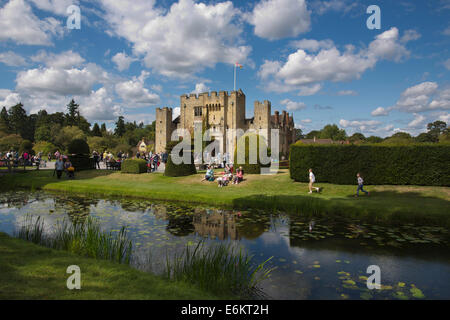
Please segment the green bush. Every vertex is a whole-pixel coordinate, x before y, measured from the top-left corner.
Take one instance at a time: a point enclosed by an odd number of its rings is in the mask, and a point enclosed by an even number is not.
[[[88,155],[83,155],[77,154],[79,155],[69,155],[68,157],[69,159],[76,171],[95,169],[95,164],[93,158],[92,158]]]
[[[241,166],[243,169],[245,174],[261,174],[261,167],[270,167],[270,163],[263,165],[261,162],[260,155],[259,147],[260,149],[260,139],[265,139],[254,133],[249,133],[239,138],[238,142],[236,144],[234,155],[234,167],[237,168]],[[251,141],[256,141],[252,139],[256,136],[257,148],[257,164],[250,164],[249,145]],[[238,147],[243,147],[245,145],[245,162],[239,162],[238,156],[238,152],[243,152],[243,150],[238,150]],[[270,156],[270,150],[268,149],[267,155]],[[266,149],[268,144],[264,143],[264,145]]]
[[[295,181],[308,182],[308,169],[312,168],[318,182],[327,182],[337,184],[356,184],[356,173],[361,173],[366,184],[418,185],[443,186],[450,186],[450,146],[437,144],[422,144],[418,145],[398,146],[368,145],[292,145],[290,155],[290,175]]]
[[[90,151],[89,146],[85,140],[81,139],[75,139],[71,141],[68,146],[68,152],[69,154],[78,155],[86,155],[90,154]]]
[[[146,173],[147,171],[147,164],[145,160],[141,159],[128,159],[121,163],[121,172],[123,173],[136,174]]]
[[[24,152],[33,153],[34,153],[33,148],[33,144],[28,140],[23,140],[21,143],[19,150],[20,153]]]
[[[58,149],[55,145],[49,142],[43,141],[38,141],[33,147],[33,149],[37,155],[40,152],[42,152],[43,156],[47,156],[48,154],[49,153],[54,154]]]
[[[164,175],[172,177],[193,175],[197,173],[194,162],[193,151],[192,152],[193,147],[192,144],[189,152],[190,160],[190,164],[185,163],[177,164],[173,163],[172,158],[172,149],[180,142],[172,142],[174,141],[168,143],[166,150],[169,154],[168,160],[165,167],[165,171]],[[184,158],[184,155],[180,153],[179,156]]]

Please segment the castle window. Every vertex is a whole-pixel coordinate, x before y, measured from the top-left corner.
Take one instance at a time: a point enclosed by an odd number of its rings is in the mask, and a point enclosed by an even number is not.
[[[195,107],[194,110],[194,115],[197,116],[202,116],[202,107]]]

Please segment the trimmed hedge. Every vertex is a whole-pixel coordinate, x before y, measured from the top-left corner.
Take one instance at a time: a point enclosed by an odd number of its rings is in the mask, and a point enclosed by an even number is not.
[[[396,146],[362,145],[358,146],[352,145],[292,145],[290,151],[290,174],[292,179],[301,182],[309,182],[308,168],[312,168],[318,182],[326,182],[336,184],[356,184],[356,173],[361,173],[365,184],[450,186],[450,145],[422,144],[420,145]]]
[[[177,141],[172,141],[167,144],[166,151],[169,154],[167,162],[165,166],[165,170],[164,175],[172,177],[193,175],[197,173],[196,168],[194,162],[194,158],[192,150],[193,150],[193,145],[191,144],[190,156],[191,162],[190,164],[180,163],[182,164],[177,165],[173,163],[171,154],[174,147],[181,142]],[[183,156],[180,152],[179,156],[181,157]]]
[[[68,153],[71,154],[77,154],[77,155],[81,154],[86,155],[90,154],[90,151],[89,146],[85,140],[81,139],[75,139],[71,141],[68,146]]]
[[[242,136],[236,144],[234,155],[234,167],[237,168],[242,166],[245,174],[261,174],[261,167],[270,167],[270,163],[265,165],[261,164],[259,153],[259,139],[263,139],[261,136],[254,133],[250,133]],[[250,141],[253,141],[255,135],[256,136],[257,146],[257,164],[250,164],[249,147]],[[245,163],[238,163],[238,146],[244,142],[245,141]],[[266,155],[270,156],[270,150]],[[245,139],[243,142],[242,139]],[[266,147],[267,149],[267,144]]]
[[[93,158],[92,158],[88,155],[69,155],[68,157],[69,159],[76,171],[95,169],[95,164]]]
[[[124,161],[123,161],[121,165],[121,173],[139,174],[148,172],[147,171],[147,164],[145,160],[141,159],[128,159]]]

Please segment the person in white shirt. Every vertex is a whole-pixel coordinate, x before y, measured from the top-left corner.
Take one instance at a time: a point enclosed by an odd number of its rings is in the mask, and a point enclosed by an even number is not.
[[[321,189],[317,187],[313,187],[313,184],[315,183],[315,176],[312,171],[312,169],[309,169],[309,193],[312,193],[312,189],[315,188],[318,193],[320,190]]]
[[[360,190],[364,192],[367,195],[369,195],[369,192],[365,191],[363,188],[363,184],[364,182],[360,174],[361,173],[357,173],[357,181],[358,183],[357,192],[355,196],[356,197],[360,196],[359,195],[359,192]]]

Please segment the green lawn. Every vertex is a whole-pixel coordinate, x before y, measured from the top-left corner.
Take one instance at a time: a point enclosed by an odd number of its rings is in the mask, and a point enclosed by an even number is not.
[[[28,172],[24,174],[5,175],[1,177],[3,190],[18,187],[30,189],[40,189],[56,191],[90,193],[88,194],[138,197],[159,200],[186,201],[240,209],[253,208],[282,210],[306,215],[325,216],[341,216],[359,218],[374,222],[436,224],[450,227],[450,187],[403,186],[364,186],[370,192],[370,196],[361,195],[355,199],[356,185],[337,185],[322,183],[316,185],[323,188],[322,194],[308,194],[308,187],[306,183],[293,182],[290,178],[287,170],[282,170],[279,174],[270,176],[248,175],[242,184],[218,188],[216,183],[201,181],[203,174],[184,177],[166,177],[159,173],[135,175],[102,170],[78,172],[75,180],[63,179],[59,181],[52,175],[53,171]]]
[[[28,242],[10,237],[0,232],[0,300],[7,299],[137,299],[155,300],[160,299],[166,300],[175,299],[217,299],[217,297],[199,290],[191,285],[180,282],[168,281],[158,276],[136,270],[128,266],[107,261],[81,257],[64,251],[50,249]],[[81,270],[81,290],[69,290],[66,286],[67,278],[71,275],[66,273],[67,267],[71,265],[78,265]]]

